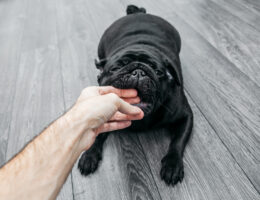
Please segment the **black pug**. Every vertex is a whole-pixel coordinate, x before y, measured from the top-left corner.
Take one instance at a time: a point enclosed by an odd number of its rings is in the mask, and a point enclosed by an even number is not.
[[[96,65],[100,72],[98,79],[99,85],[111,85],[118,88],[135,88],[138,92],[141,102],[137,105],[144,111],[145,115],[142,120],[133,122],[130,128],[134,130],[146,130],[155,127],[166,127],[169,133],[172,137],[167,154],[161,161],[162,165],[160,173],[161,178],[168,184],[174,185],[183,179],[184,175],[183,158],[184,149],[190,137],[193,125],[193,114],[183,91],[183,80],[181,70],[181,65],[179,56],[181,45],[180,35],[174,27],[162,18],[146,13],[145,9],[131,5],[127,7],[127,15],[114,22],[104,33],[99,44],[98,51],[99,61],[96,61]],[[102,158],[102,150],[103,144],[109,133],[105,133],[98,136],[93,146],[87,151],[83,153],[79,161],[78,167],[82,175],[87,175],[94,172],[97,168],[99,163]]]

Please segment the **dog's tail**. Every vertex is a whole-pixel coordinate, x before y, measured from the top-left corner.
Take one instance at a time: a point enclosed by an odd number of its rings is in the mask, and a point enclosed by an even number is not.
[[[139,13],[146,13],[146,9],[141,7],[140,8],[134,5],[128,5],[126,11],[127,15]]]

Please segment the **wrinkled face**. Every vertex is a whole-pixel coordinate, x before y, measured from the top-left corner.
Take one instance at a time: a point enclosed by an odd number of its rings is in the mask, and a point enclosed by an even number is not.
[[[98,77],[98,81],[100,85],[111,85],[117,88],[125,89],[130,88],[134,88],[138,91],[138,95],[142,101],[138,104],[135,104],[139,107],[144,111],[145,115],[152,113],[155,109],[159,107],[167,95],[167,89],[169,85],[173,78],[167,70],[164,64],[162,59],[157,55],[140,50],[136,51],[132,50],[132,51],[119,52],[110,58],[101,70],[100,67],[101,73]]]

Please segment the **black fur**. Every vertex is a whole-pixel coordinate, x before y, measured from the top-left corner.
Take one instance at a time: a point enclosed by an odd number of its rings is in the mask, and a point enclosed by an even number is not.
[[[133,5],[129,5],[126,10],[127,15],[131,14],[142,13],[146,13],[146,10],[143,8],[138,8],[137,6]]]
[[[127,15],[121,18],[115,22],[106,30],[101,39],[98,50],[99,61],[96,61],[96,65],[100,72],[98,79],[99,85],[112,85],[118,88],[136,88],[141,99],[141,103],[136,105],[144,110],[145,116],[142,120],[133,122],[130,128],[134,130],[146,130],[155,127],[166,127],[169,133],[172,137],[170,145],[167,153],[161,162],[162,166],[160,174],[162,179],[168,184],[175,184],[182,181],[184,176],[183,159],[183,155],[185,147],[190,137],[193,124],[193,115],[183,90],[183,81],[179,56],[181,45],[181,40],[178,31],[170,24],[162,18],[146,13],[145,9],[130,5],[127,9]],[[79,169],[84,176],[94,172],[97,168],[98,164],[102,157],[102,150],[103,144],[107,137],[108,133],[99,135],[93,146],[83,154],[79,162]]]

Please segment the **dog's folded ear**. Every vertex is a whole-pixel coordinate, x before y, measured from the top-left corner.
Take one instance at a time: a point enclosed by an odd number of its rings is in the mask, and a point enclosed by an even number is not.
[[[171,61],[170,59],[166,58],[165,57],[164,62],[166,67],[170,74],[171,75],[178,86],[181,86],[182,81],[182,77],[180,73],[181,73],[180,70],[180,66],[178,66],[178,64],[177,60]]]
[[[98,61],[96,58],[95,61],[96,68],[100,70],[101,71],[103,71],[103,69],[107,61],[107,59],[102,59]]]

